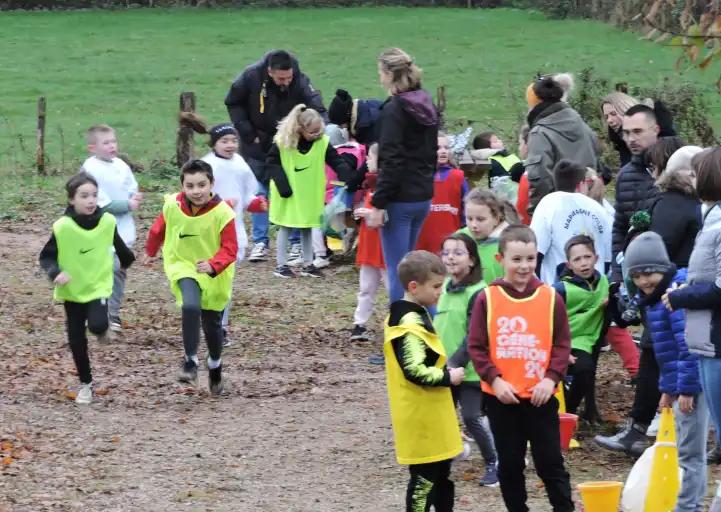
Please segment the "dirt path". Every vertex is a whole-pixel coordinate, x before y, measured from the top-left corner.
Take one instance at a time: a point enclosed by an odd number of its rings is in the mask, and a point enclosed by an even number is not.
[[[272,277],[269,264],[243,265],[237,274],[232,315],[235,343],[222,355],[230,383],[228,394],[216,399],[207,395],[206,373],[201,373],[200,390],[180,386],[174,379],[182,354],[179,320],[161,270],[135,266],[130,273],[124,317],[125,339],[104,347],[91,340],[91,361],[99,395],[90,407],[78,407],[67,395],[76,384],[72,360],[65,344],[62,307],[52,303],[50,285],[34,263],[49,230],[17,224],[0,225],[0,434],[2,495],[0,511],[77,510],[175,510],[294,511],[401,510],[407,473],[395,464],[382,369],[365,363],[368,355],[380,349],[380,341],[352,344],[347,339],[355,297],[356,274],[350,265],[333,267],[323,280],[300,279],[290,282]],[[458,510],[503,511],[499,490],[478,487],[482,461],[475,448],[470,460],[454,464]],[[568,457],[574,482],[600,478],[624,479],[630,465],[625,457],[600,453],[588,443]],[[613,355],[600,378],[602,408],[620,420],[630,391]],[[541,486],[532,471],[528,472],[532,511],[549,510]]]

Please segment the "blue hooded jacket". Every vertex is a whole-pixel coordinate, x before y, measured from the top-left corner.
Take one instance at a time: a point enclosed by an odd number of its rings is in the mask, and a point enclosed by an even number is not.
[[[676,271],[675,265],[666,275],[653,293],[647,296],[639,291],[640,305],[642,306],[646,325],[650,332],[656,359],[660,368],[659,389],[662,393],[673,395],[695,395],[701,391],[698,356],[689,353],[685,338],[685,311],[681,309],[670,312],[661,301],[661,297],[673,283],[682,284],[686,282],[687,270],[683,268]]]

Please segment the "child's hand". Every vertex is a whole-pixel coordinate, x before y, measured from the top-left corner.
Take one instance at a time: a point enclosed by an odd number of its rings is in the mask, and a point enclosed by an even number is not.
[[[569,354],[569,365],[575,364],[577,360],[577,358],[571,354]]]
[[[678,399],[679,411],[685,414],[690,414],[694,409],[694,397],[687,395],[680,395]]]
[[[212,274],[214,271],[213,267],[210,264],[207,260],[201,260],[203,261],[198,261],[196,264],[196,271],[199,273]]]
[[[66,273],[64,272],[60,272],[53,281],[53,283],[59,286],[62,286],[66,284],[71,281],[71,277]]]
[[[370,212],[371,210],[367,208],[363,207],[358,207],[360,208],[356,208],[353,212],[354,217],[357,219],[362,218],[366,218]]]
[[[672,407],[675,400],[675,399],[672,395],[665,393],[663,393],[659,401],[658,410],[661,410],[665,408],[670,408]]]
[[[544,378],[532,388],[531,404],[538,407],[548,402],[555,392],[556,388],[554,381],[548,378]]]
[[[138,197],[139,194],[135,194],[130,198],[128,202],[129,207],[128,205],[130,211],[134,211],[138,210],[142,197],[141,195],[139,200]]]
[[[263,196],[258,196],[260,197],[259,206],[262,212],[267,212],[269,208],[268,199]]]
[[[465,375],[465,369],[461,367],[449,369],[451,384],[454,385],[458,385],[462,383]]]
[[[497,399],[502,403],[508,405],[520,403],[516,395],[516,389],[509,383],[500,377],[496,377],[492,383],[492,389]]]
[[[148,267],[152,266],[153,264],[159,260],[159,256],[150,256],[146,253],[143,253],[140,260],[141,265]]]

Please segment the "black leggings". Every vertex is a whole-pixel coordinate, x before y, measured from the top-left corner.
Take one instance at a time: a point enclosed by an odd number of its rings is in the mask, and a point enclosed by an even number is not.
[[[196,280],[189,278],[184,278],[177,281],[182,295],[182,328],[183,340],[186,357],[190,358],[196,356],[200,340],[201,321],[209,355],[212,360],[220,360],[224,338],[222,330],[222,311],[201,310],[201,290]]]
[[[410,478],[408,484],[406,498],[406,512],[428,512],[433,505],[435,512],[452,512],[454,502],[454,483],[449,479],[452,459],[425,464],[409,465]]]
[[[106,332],[108,328],[108,309],[106,299],[99,299],[86,303],[64,302],[68,340],[80,382],[84,384],[92,383],[92,377],[88,351],[88,342],[86,334],[86,328],[96,335]]]
[[[572,355],[576,358],[576,362],[568,367],[567,375],[572,378],[570,383],[567,387],[566,402],[566,408],[568,413],[576,414],[579,406],[582,401],[586,398],[585,413],[586,418],[591,413],[590,408],[595,408],[594,391],[595,382],[596,364],[592,354],[578,349],[572,349]],[[594,403],[590,403],[592,399]]]
[[[655,357],[655,354],[652,346],[642,346],[639,362],[639,368],[633,406],[629,416],[638,423],[647,426],[651,423],[656,413],[661,394],[658,388],[659,374],[659,367]]]

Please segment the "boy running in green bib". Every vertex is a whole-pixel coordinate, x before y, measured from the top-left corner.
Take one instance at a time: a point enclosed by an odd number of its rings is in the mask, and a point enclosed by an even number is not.
[[[559,267],[559,279],[552,285],[563,299],[566,306],[571,336],[571,352],[567,374],[566,406],[567,412],[575,414],[581,402],[585,399],[584,418],[590,421],[599,420],[595,402],[595,385],[596,365],[598,354],[597,345],[608,326],[606,310],[609,299],[609,285],[607,277],[599,273],[595,268],[598,258],[593,239],[587,235],[576,235],[569,239],[564,248],[567,261],[563,267]]]
[[[349,154],[340,155],[330,143],[324,132],[324,120],[316,110],[299,103],[280,123],[266,162],[269,174],[271,178],[269,216],[271,222],[279,227],[277,238],[277,268],[273,274],[284,279],[296,276],[287,263],[287,246],[292,227],[300,230],[303,265],[300,275],[310,277],[322,277],[321,271],[313,265],[312,228],[320,228],[325,202],[326,183],[325,164],[329,165],[337,174],[340,180],[346,182],[353,177],[356,167],[355,158]]]
[[[467,350],[467,338],[469,321],[475,299],[486,284],[483,278],[481,264],[474,240],[463,233],[457,233],[447,237],[443,242],[441,256],[448,274],[438,303],[434,324],[448,356],[448,366],[465,368],[465,379],[460,385],[451,387],[455,402],[460,403],[463,421],[468,431],[477,444],[483,456],[485,464],[485,473],[479,483],[483,486],[494,487],[498,485],[497,466],[497,458],[492,436],[489,429],[483,422],[482,407],[482,394],[479,377],[474,368]]]
[[[80,382],[75,402],[88,405],[92,400],[92,379],[85,325],[102,342],[108,341],[108,301],[113,289],[113,266],[116,253],[122,269],[127,269],[135,258],[118,234],[115,218],[110,214],[101,212],[97,205],[98,199],[98,182],[87,173],[82,172],[70,178],[66,185],[69,203],[64,216],[53,224],[51,237],[42,250],[39,259],[40,264],[55,285],[54,299],[64,302],[68,339]]]
[[[476,243],[485,282],[490,283],[504,275],[503,269],[497,258],[499,238],[502,231],[509,225],[508,221],[517,222],[517,215],[512,205],[506,201],[502,201],[491,191],[478,187],[471,190],[464,199],[464,209],[466,221],[466,226],[457,232],[470,236]]]
[[[436,304],[441,293],[446,270],[441,260],[434,254],[422,250],[409,252],[398,265],[398,275],[405,292],[403,298],[390,304],[390,313],[386,321],[384,350],[387,386],[397,462],[409,466],[410,475],[406,496],[406,511],[429,511],[432,505],[439,512],[453,511],[454,497],[454,484],[449,478],[452,459],[462,452],[461,436],[450,390],[450,385],[459,385],[464,379],[464,368],[447,369],[446,364],[446,352],[434,328],[427,308]]]
[[[221,324],[223,311],[230,300],[237,253],[237,242],[234,211],[230,205],[212,192],[214,178],[211,165],[201,160],[190,160],[181,169],[182,193],[166,195],[162,212],[151,227],[146,244],[147,261],[151,261],[163,245],[163,264],[172,291],[182,311],[182,329],[185,355],[178,381],[196,384],[199,361],[197,355],[201,325],[204,333],[208,349],[209,389],[212,394],[219,395],[223,389],[221,356],[224,338]]]

